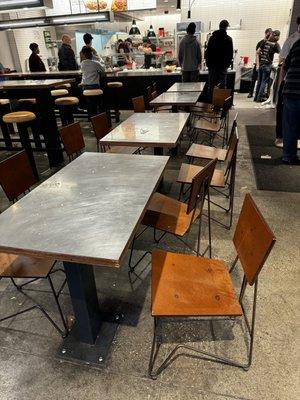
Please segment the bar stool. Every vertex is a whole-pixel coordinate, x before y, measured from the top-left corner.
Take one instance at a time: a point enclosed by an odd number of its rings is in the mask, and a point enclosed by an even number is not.
[[[79,99],[76,97],[60,97],[56,99],[55,100],[55,105],[58,107],[62,124],[64,126],[74,123],[73,110],[74,106],[79,104]]]
[[[37,103],[35,98],[23,98],[18,100],[19,106],[19,110],[22,111],[28,111],[32,112],[36,115],[37,114],[37,110],[36,105]],[[36,149],[41,150],[42,150],[42,144],[39,132],[40,131],[38,125],[37,120],[36,120],[32,122],[32,132]]]
[[[122,89],[123,88],[123,84],[124,83],[115,81],[116,82],[107,82],[107,88],[108,88],[110,93],[110,97],[112,102],[111,106],[112,106],[115,112],[115,120],[116,122],[120,122],[120,118],[119,103],[118,98],[119,100],[118,90]]]
[[[68,95],[69,93],[67,89],[53,89],[55,90],[51,90],[51,96],[54,97],[60,97]]]
[[[11,112],[3,116],[3,121],[8,124],[17,124],[18,131],[20,138],[21,143],[27,154],[35,177],[38,181],[39,178],[36,166],[30,141],[28,128],[32,126],[32,122],[36,120],[35,114],[29,111],[19,111],[15,112]]]
[[[85,98],[88,114],[89,118],[90,118],[101,113],[102,112],[103,104],[102,100],[103,92],[101,89],[87,89],[83,91],[83,95]]]
[[[15,133],[14,129],[12,124],[6,125],[8,124],[4,123],[2,119],[4,115],[11,112],[10,100],[8,99],[0,99],[0,125],[3,137],[4,142],[7,149],[9,150],[13,148],[12,140],[10,135]]]

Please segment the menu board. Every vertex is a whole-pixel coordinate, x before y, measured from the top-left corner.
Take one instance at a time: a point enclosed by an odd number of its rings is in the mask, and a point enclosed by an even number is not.
[[[92,12],[99,11],[103,11],[110,10],[114,12],[121,12],[151,9],[155,9],[157,5],[157,0],[98,0],[83,0],[84,5],[87,10]]]

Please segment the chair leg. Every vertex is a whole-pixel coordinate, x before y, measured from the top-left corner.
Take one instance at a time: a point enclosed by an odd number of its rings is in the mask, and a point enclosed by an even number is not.
[[[67,336],[68,330],[64,316],[59,302],[57,293],[56,292],[50,275],[48,275],[48,280],[53,296],[57,307],[62,321],[63,325],[65,329],[65,336]]]

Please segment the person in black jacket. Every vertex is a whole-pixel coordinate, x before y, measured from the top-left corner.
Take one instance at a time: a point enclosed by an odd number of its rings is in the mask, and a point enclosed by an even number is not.
[[[30,72],[42,72],[46,71],[45,65],[41,59],[38,54],[40,53],[39,47],[37,43],[31,43],[29,47],[29,48],[32,52],[32,53],[29,58],[29,68]]]
[[[227,29],[229,26],[229,22],[225,20],[221,20],[219,27],[220,29],[214,32],[208,42],[207,49],[205,54],[206,64],[208,68],[209,74],[209,78],[208,82],[209,86],[209,91],[211,98],[213,93],[214,87],[218,85],[222,88],[226,88],[227,76],[227,71],[232,62],[233,56],[233,44],[232,39],[227,33]]]
[[[58,52],[59,62],[58,67],[59,71],[79,70],[78,69],[78,65],[76,61],[75,54],[71,46],[71,37],[68,35],[64,34],[62,37],[62,43],[61,47]]]

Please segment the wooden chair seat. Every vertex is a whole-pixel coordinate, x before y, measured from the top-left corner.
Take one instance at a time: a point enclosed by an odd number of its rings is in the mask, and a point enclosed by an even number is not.
[[[61,97],[56,99],[55,100],[55,104],[59,106],[68,106],[75,105],[79,104],[79,99],[76,97]]]
[[[177,182],[182,183],[188,184],[192,184],[192,181],[195,176],[202,170],[203,170],[203,167],[191,164],[184,164],[184,162],[181,166],[178,177],[177,178]],[[224,188],[225,186],[225,179],[223,171],[215,169],[211,182],[211,186],[220,188]]]
[[[0,99],[0,105],[6,105],[10,103],[10,100],[8,99]]]
[[[187,213],[187,204],[159,193],[154,193],[151,199],[144,217],[142,221],[142,224],[180,236],[184,236],[188,230],[192,222],[194,222],[200,214],[200,212],[197,208],[194,212]]]
[[[84,96],[98,96],[103,95],[103,91],[100,89],[87,89],[89,90],[84,90],[83,93]]]
[[[3,121],[6,123],[20,123],[29,122],[35,120],[36,118],[35,114],[31,112],[27,111],[18,111],[16,112],[12,112],[4,115],[3,117]]]
[[[213,132],[218,132],[220,129],[221,125],[219,121],[215,122],[211,122],[203,119],[199,119],[201,120],[196,121],[194,125],[194,128],[201,130],[203,130]]]
[[[167,317],[176,316],[197,316],[201,317],[218,316],[241,316],[243,312],[235,293],[226,263],[221,260],[198,257],[189,255],[172,253],[159,250],[152,253],[152,316],[163,316]]]
[[[19,99],[18,102],[21,103],[27,103],[36,104],[36,99],[34,98],[26,98],[22,99]]]
[[[109,82],[107,83],[107,87],[112,88],[119,88],[123,87],[123,83],[121,82],[117,82],[118,81],[114,82]]]
[[[56,97],[68,95],[68,93],[69,93],[67,89],[53,89],[55,90],[51,90],[51,95],[52,97]]]
[[[122,154],[132,154],[136,153],[139,149],[139,147],[121,146],[112,146],[106,150],[107,153]]]
[[[0,253],[0,277],[17,278],[43,278],[47,277],[49,273],[55,264],[55,260],[53,259],[32,258],[30,257],[13,255],[13,254]]]
[[[219,162],[220,161],[225,161],[227,154],[227,150],[212,147],[193,143],[186,154],[189,157],[201,158],[206,159],[213,159],[217,158]]]

